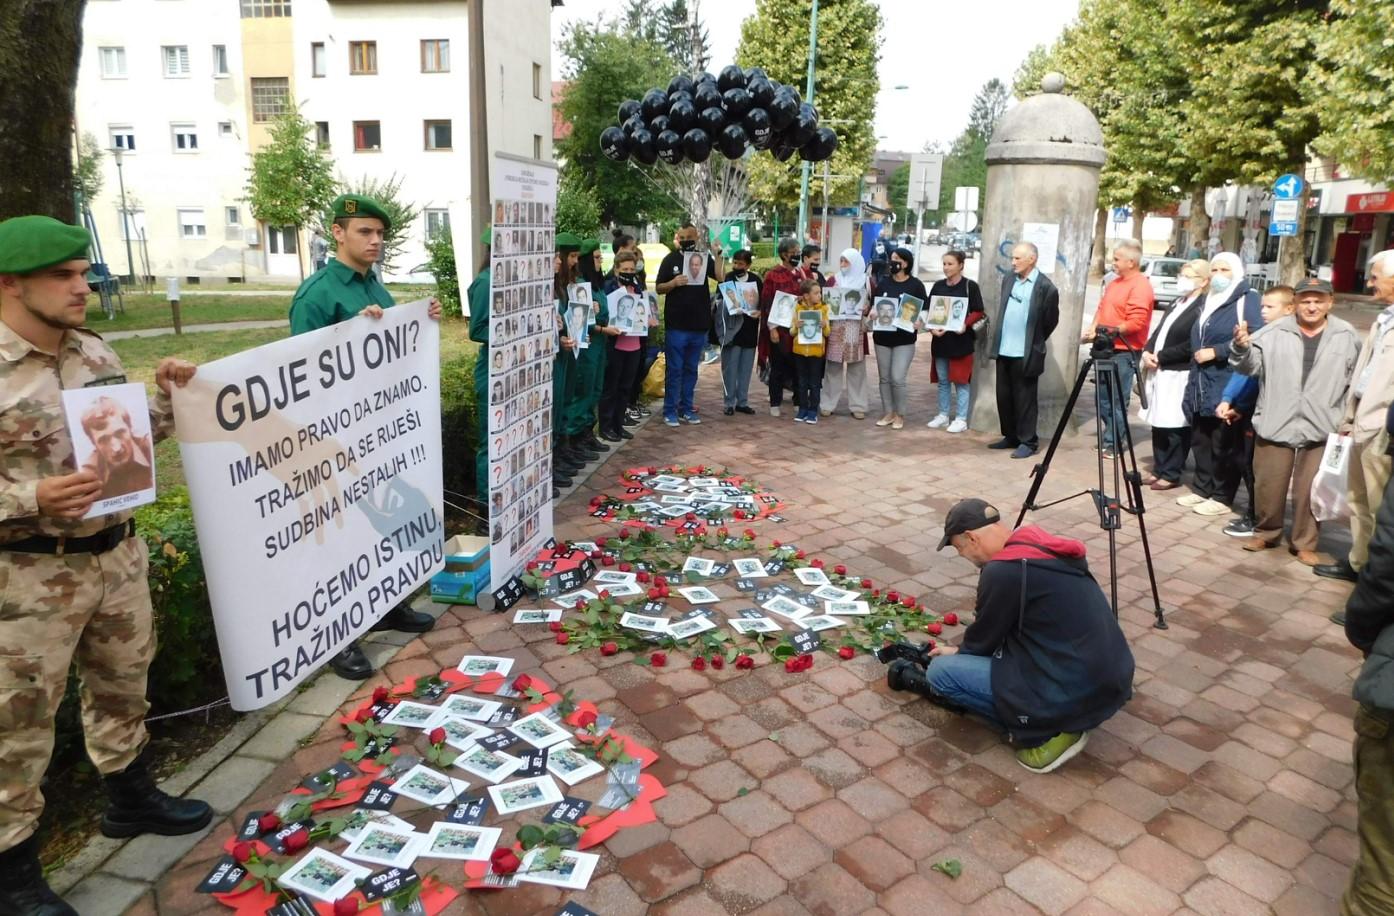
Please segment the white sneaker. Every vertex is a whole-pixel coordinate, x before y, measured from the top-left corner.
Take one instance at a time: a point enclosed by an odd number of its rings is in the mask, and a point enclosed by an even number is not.
[[[781,415],[781,410],[780,406],[771,406],[769,409],[771,416],[778,417]]]
[[[1203,503],[1208,501],[1208,498],[1194,493],[1189,493],[1174,500],[1178,506],[1193,508]]]
[[[943,428],[949,425],[950,419],[947,415],[940,413],[927,423],[928,428],[937,429]]]
[[[1212,499],[1207,499],[1194,507],[1193,511],[1197,514],[1209,517],[1216,517],[1229,514],[1231,510],[1229,506]]]
[[[968,428],[967,422],[962,418],[955,418],[947,428],[947,433],[960,433],[965,432]]]

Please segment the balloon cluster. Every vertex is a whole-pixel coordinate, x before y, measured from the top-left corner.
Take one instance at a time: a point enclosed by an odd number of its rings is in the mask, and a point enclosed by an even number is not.
[[[648,166],[660,160],[670,165],[708,160],[714,148],[728,159],[740,159],[749,147],[759,151],[768,151],[780,161],[786,161],[797,152],[803,160],[820,161],[831,158],[839,142],[833,129],[818,126],[818,113],[811,103],[803,102],[797,90],[769,78],[765,71],[758,67],[747,70],[732,64],[715,76],[705,72],[695,79],[685,75],[675,76],[665,89],[653,88],[639,100],[627,100],[618,107],[618,124],[606,128],[599,137],[603,155],[618,163],[630,158]]]

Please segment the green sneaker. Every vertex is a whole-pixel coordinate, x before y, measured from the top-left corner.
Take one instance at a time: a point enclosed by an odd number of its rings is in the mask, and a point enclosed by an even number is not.
[[[1086,746],[1088,731],[1080,733],[1061,733],[1038,747],[1017,751],[1016,756],[1020,764],[1027,769],[1039,773],[1050,773],[1078,754]]]

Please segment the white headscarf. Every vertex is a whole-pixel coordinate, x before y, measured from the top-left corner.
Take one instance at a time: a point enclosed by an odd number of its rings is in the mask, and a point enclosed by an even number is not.
[[[1227,251],[1216,254],[1211,260],[1212,271],[1214,266],[1220,263],[1224,263],[1230,267],[1233,279],[1231,285],[1222,292],[1214,291],[1213,281],[1205,299],[1199,321],[1203,326],[1215,311],[1231,298],[1239,284],[1243,281],[1245,276],[1243,262],[1237,254]]]
[[[839,288],[866,289],[867,279],[864,257],[855,248],[848,248],[841,253],[840,258],[848,261],[849,267],[844,270],[839,266],[834,285]]]

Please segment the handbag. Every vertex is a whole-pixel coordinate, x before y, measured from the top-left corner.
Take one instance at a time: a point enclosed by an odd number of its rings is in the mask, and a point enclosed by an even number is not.
[[[1350,455],[1354,441],[1350,435],[1328,434],[1326,446],[1317,472],[1313,479],[1311,491],[1311,511],[1318,522],[1331,521],[1349,517],[1350,509],[1347,499],[1347,486]]]

